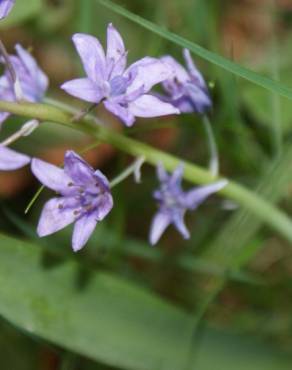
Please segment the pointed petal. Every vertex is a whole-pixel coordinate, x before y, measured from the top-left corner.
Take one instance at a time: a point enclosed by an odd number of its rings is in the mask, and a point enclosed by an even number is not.
[[[26,156],[28,155],[21,154],[4,146],[0,146],[0,170],[6,171],[18,169],[26,165],[30,162],[30,157]]]
[[[71,95],[82,100],[92,103],[99,103],[102,98],[103,98],[103,94],[101,90],[96,83],[95,83],[91,80],[87,78],[83,78],[79,79],[75,79],[67,82],[61,85],[61,88]]]
[[[109,100],[105,100],[104,103],[105,108],[113,114],[122,120],[125,125],[129,127],[132,126],[135,121],[135,117],[134,116],[130,110],[126,108],[121,106],[121,105]]]
[[[72,191],[71,187],[67,185],[72,183],[72,179],[66,174],[65,174],[64,170],[54,165],[48,163],[39,159],[33,158],[31,165],[31,169],[33,173],[42,184],[51,189],[61,194],[70,194]]]
[[[41,237],[49,235],[58,231],[75,221],[76,217],[73,211],[77,208],[72,207],[72,199],[60,197],[61,198],[53,198],[46,203],[42,211],[38,225],[37,230],[38,235]]]
[[[173,114],[180,114],[180,111],[171,104],[162,101],[156,97],[151,95],[143,95],[134,101],[129,103],[129,110],[134,116],[141,117],[155,117]]]
[[[77,33],[72,38],[76,48],[82,61],[84,69],[88,77],[95,82],[103,82],[106,78],[106,63],[105,56],[103,48],[98,39],[90,35],[85,34]]]
[[[110,186],[107,178],[100,170],[96,170],[94,173],[94,176],[95,178],[98,182],[100,186],[104,190],[108,191]]]
[[[0,20],[8,16],[8,15],[15,3],[15,0],[1,0],[0,3]]]
[[[72,150],[66,152],[64,162],[64,172],[73,180],[75,184],[80,185],[89,184],[93,183],[95,179],[94,175],[94,171],[92,167],[86,162],[77,154],[73,151]]]
[[[94,213],[90,215],[86,215],[82,217],[75,223],[74,228],[72,239],[72,247],[74,251],[75,252],[76,252],[83,248],[84,246],[87,242],[96,227],[97,221],[95,214]]]
[[[151,245],[155,245],[159,240],[162,235],[171,222],[169,215],[165,213],[159,212],[153,218],[150,230],[149,239]]]
[[[95,212],[95,216],[98,221],[102,221],[108,214],[111,210],[113,206],[113,200],[112,195],[108,192],[106,192],[99,197],[98,207],[96,211]]]
[[[190,234],[184,222],[184,212],[176,212],[174,216],[173,215],[173,220],[172,220],[177,230],[180,232],[184,239],[188,239],[190,238]]]
[[[169,178],[169,177],[162,163],[160,162],[159,162],[156,168],[156,170],[157,176],[160,182],[166,182]]]
[[[204,88],[206,88],[206,84],[204,79],[194,63],[189,50],[187,49],[183,49],[183,55],[189,71],[192,77],[197,80],[198,85]]]
[[[49,81],[47,75],[41,70],[36,61],[31,55],[31,54],[24,49],[19,43],[15,47],[18,56],[31,76],[32,79],[35,86],[34,89],[36,90],[34,94],[37,98],[37,100],[40,100],[43,96],[48,87],[49,83]]]
[[[127,57],[125,48],[123,40],[119,32],[115,28],[112,24],[109,24],[107,30],[107,52],[106,57],[108,66],[108,70],[110,73],[110,78],[112,78],[123,73],[126,67]]]
[[[145,57],[130,66],[127,70],[125,74],[134,74],[135,78],[127,90],[127,94],[143,86],[145,93],[149,91],[153,86],[166,80],[170,78],[174,75],[172,67],[167,63],[155,58]]]
[[[171,176],[170,180],[170,184],[173,185],[180,185],[181,183],[184,170],[184,168],[183,164],[180,164],[174,171]]]
[[[195,188],[192,190],[188,191],[185,195],[185,207],[186,207],[192,210],[196,209],[204,200],[214,193],[218,192],[222,189],[228,184],[228,180],[222,180],[215,183],[208,185],[200,187]]]
[[[73,180],[75,184],[78,184],[83,185],[87,183],[93,182],[94,176],[94,172],[93,168],[78,155],[73,151],[71,150],[66,152],[64,162],[64,171],[67,175],[69,177]]]

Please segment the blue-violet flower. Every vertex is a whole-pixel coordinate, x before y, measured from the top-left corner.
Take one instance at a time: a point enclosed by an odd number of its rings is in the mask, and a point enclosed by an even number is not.
[[[187,66],[187,70],[171,56],[165,56],[161,58],[164,62],[170,63],[175,73],[171,78],[161,84],[168,95],[163,98],[166,102],[169,102],[178,108],[182,113],[187,113],[195,112],[201,114],[205,113],[212,105],[207,86],[201,74],[196,67],[192,59],[188,49],[183,49],[183,55]]]
[[[26,165],[30,162],[30,157],[26,155],[17,152],[2,145],[0,145],[0,170],[3,171],[9,171],[18,169],[25,166]]]
[[[86,243],[94,230],[96,225],[99,221],[103,220],[113,207],[113,201],[107,178],[99,170],[95,170],[73,151],[67,151],[65,155],[64,166],[64,170],[38,159],[33,159],[31,167],[34,174],[44,185],[60,194],[60,197],[55,197],[48,201],[43,208],[37,229],[37,233],[41,237],[54,233],[75,222],[72,240],[72,246],[74,251],[80,250]]]
[[[14,70],[18,84],[22,94],[22,98],[30,102],[41,102],[48,87],[48,78],[44,72],[40,68],[34,58],[19,44],[15,46],[17,55],[11,55],[9,58],[11,65]],[[9,68],[6,67],[4,73],[0,78],[0,100],[7,101],[16,101],[17,97],[15,93],[15,81],[13,81]],[[7,119],[10,114],[6,112],[0,112],[0,125]]]
[[[15,3],[15,0],[0,0],[0,20],[5,18],[6,17],[7,17]]]
[[[168,175],[163,166],[160,163],[157,167],[157,175],[160,182],[160,188],[154,192],[154,198],[158,201],[159,209],[155,215],[152,222],[149,238],[152,245],[156,244],[165,230],[170,224],[174,224],[176,228],[186,240],[191,236],[184,222],[184,216],[187,210],[194,210],[209,196],[225,187],[228,181],[223,180],[204,186],[194,188],[186,192],[182,190],[181,185],[183,170],[183,166],[179,166],[173,173],[172,175]]]
[[[103,101],[105,108],[118,117],[123,121],[125,125],[130,126],[135,122],[135,117],[154,117],[172,114],[180,114],[179,110],[169,103],[161,101],[158,97],[148,94],[151,89],[154,85],[172,77],[173,71],[171,66],[163,61],[155,58],[146,57],[126,68],[127,60],[127,54],[122,37],[116,29],[109,23],[107,30],[107,49],[106,54],[99,41],[95,37],[85,34],[74,34],[73,41],[81,59],[87,76],[86,78],[76,79],[65,83],[60,87],[71,95],[88,102],[97,104]]]

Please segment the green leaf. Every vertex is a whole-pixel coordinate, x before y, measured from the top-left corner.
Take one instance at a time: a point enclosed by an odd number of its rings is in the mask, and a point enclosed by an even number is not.
[[[258,85],[268,90],[276,93],[287,98],[292,99],[292,89],[269,78],[261,75],[230,60],[206,49],[197,44],[186,39],[159,26],[131,12],[109,0],[96,0],[102,5],[140,25],[141,26],[182,47],[187,48],[200,57],[234,74]]]
[[[80,266],[71,260],[50,269],[45,269],[42,265],[42,249],[37,246],[1,235],[0,242],[0,315],[22,328],[55,343],[99,361],[112,365],[133,369],[181,369],[185,360],[191,334],[191,318],[182,312],[130,283],[121,280],[111,275],[100,272],[92,272],[87,285],[82,290],[78,285]]]
[[[149,292],[145,291],[131,283],[104,272],[90,271],[87,283],[81,287],[78,283],[80,266],[72,259],[50,268],[45,268],[42,264],[42,250],[39,246],[2,235],[0,235],[0,315],[14,324],[30,333],[100,362],[125,369],[146,370],[178,370],[185,368],[188,358],[193,325],[193,318],[175,307],[163,301]],[[236,336],[224,335],[208,331],[199,346],[192,369],[208,370],[214,368],[222,370],[247,368],[251,370],[285,370],[291,368],[292,358],[283,356],[273,348],[262,346],[249,338],[245,341]],[[230,351],[231,343],[234,350]],[[258,351],[261,347],[266,350]]]
[[[29,0],[21,1],[17,0],[15,5],[8,17],[5,20],[1,21],[0,28],[5,28],[16,25],[30,18],[35,16],[40,12],[42,5],[42,0]]]

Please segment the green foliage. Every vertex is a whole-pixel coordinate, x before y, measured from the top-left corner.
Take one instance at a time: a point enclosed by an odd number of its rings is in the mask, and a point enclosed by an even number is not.
[[[187,363],[193,327],[193,318],[132,283],[105,272],[86,270],[87,279],[82,281],[82,267],[71,259],[51,267],[43,268],[43,249],[36,245],[2,235],[0,235],[0,314],[30,334],[37,335],[68,349],[101,362],[122,368],[147,370],[164,369],[182,369]],[[219,370],[236,368],[241,369],[288,369],[292,362],[291,357],[281,357],[281,353],[257,343],[257,344],[235,336],[225,335],[207,330],[200,345],[192,368],[208,370],[215,366]],[[212,356],[207,355],[211,352]]]
[[[11,13],[4,21],[1,21],[1,23],[0,27],[2,28],[6,28],[12,26],[18,25],[18,24],[39,14],[41,10],[42,6],[42,0],[28,0],[22,1],[16,0],[16,4]]]

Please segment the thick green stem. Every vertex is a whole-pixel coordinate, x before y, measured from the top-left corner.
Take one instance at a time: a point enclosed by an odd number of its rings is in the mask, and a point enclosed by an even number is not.
[[[168,171],[173,171],[180,163],[184,163],[184,178],[189,181],[195,184],[207,184],[216,180],[220,179],[220,177],[215,178],[209,171],[169,154],[156,149],[148,145],[118,133],[102,125],[98,125],[89,118],[85,119],[81,122],[73,123],[72,121],[73,115],[53,106],[43,104],[21,103],[13,103],[0,101],[0,111],[7,111],[19,115],[31,118],[58,123],[77,130],[85,132],[100,141],[108,143],[123,151],[136,157],[143,156],[149,164],[156,165],[158,161],[162,162],[165,167]],[[240,205],[244,207],[287,239],[292,242],[292,222],[287,215],[262,198],[257,194],[234,182],[229,181],[228,185],[218,193],[231,199]]]

